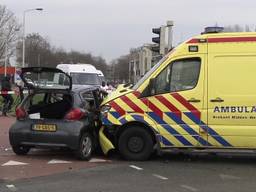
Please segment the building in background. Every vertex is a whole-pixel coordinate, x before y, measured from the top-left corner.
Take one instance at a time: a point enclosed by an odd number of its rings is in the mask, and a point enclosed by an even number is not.
[[[129,61],[129,82],[133,83],[134,84],[135,83],[149,71],[159,59],[161,59],[157,53],[152,51],[153,44],[144,44],[143,46],[133,49],[130,50]]]

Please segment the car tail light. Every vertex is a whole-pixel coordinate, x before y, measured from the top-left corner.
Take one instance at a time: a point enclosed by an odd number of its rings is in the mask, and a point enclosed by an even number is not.
[[[65,117],[66,120],[79,120],[85,116],[86,114],[82,109],[78,108],[72,108],[74,109],[70,109],[72,110],[68,112]]]
[[[20,107],[17,107],[16,110],[16,118],[19,120],[24,119],[27,115],[27,113],[24,108]]]

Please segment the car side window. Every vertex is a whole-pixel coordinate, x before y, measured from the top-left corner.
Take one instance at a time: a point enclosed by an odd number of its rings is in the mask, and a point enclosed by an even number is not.
[[[171,92],[183,91],[193,89],[197,84],[199,76],[201,64],[201,62],[200,58],[192,58],[190,59],[184,59],[178,60],[173,62],[167,67],[157,76],[156,81],[156,94],[161,94]]]

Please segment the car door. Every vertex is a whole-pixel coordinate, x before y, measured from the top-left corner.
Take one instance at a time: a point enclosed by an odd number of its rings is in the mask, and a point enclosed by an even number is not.
[[[212,130],[209,139],[218,147],[230,147],[255,148],[256,144],[256,125],[255,121],[256,117],[256,106],[255,108],[256,88],[255,84],[256,80],[255,72],[256,70],[256,54],[226,53],[218,54],[210,54],[209,57],[208,76],[209,74],[208,83],[208,124],[210,129]]]
[[[179,58],[172,60],[166,68],[159,73],[155,79],[155,93],[146,99],[148,99],[149,116],[155,121],[162,136],[163,143],[163,147],[174,146],[181,147],[208,146],[207,137],[207,131],[200,131],[201,120],[202,118],[206,119],[206,113],[203,108],[204,104],[205,68],[206,58],[205,54],[196,54],[189,57]]]

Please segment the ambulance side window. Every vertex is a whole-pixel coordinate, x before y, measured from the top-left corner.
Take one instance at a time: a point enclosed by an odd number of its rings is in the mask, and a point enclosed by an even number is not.
[[[170,92],[170,65],[167,67],[157,76],[156,81],[155,93],[157,94],[161,94]]]
[[[178,60],[173,62],[160,73],[156,78],[156,94],[161,94],[170,92],[174,92],[188,90],[193,89],[197,84],[199,76],[200,71],[201,61],[199,58],[193,58],[191,59],[186,59]]]
[[[189,59],[181,60],[173,62],[171,71],[170,90],[172,92],[188,90],[193,89],[197,84],[199,76],[200,70],[201,62],[199,58],[192,58],[194,59]]]

